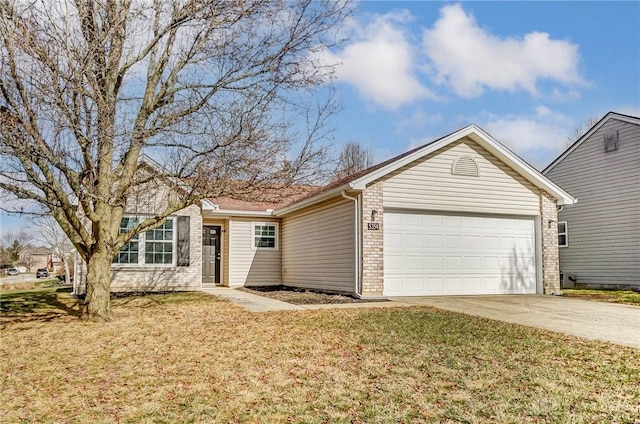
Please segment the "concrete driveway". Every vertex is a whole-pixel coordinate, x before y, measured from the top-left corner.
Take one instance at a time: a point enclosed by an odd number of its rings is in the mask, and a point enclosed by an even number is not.
[[[540,328],[576,336],[640,348],[640,307],[541,295],[500,295],[498,296],[453,296],[431,297],[393,297],[392,300],[419,305],[423,305],[527,326]]]

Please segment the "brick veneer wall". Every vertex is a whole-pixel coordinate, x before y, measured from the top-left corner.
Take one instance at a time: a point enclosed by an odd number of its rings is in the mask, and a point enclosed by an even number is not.
[[[560,292],[558,238],[557,223],[558,218],[556,201],[546,193],[541,192],[540,197],[542,237],[542,262],[543,286],[545,295]]]
[[[381,296],[383,291],[384,275],[383,223],[384,219],[383,200],[383,182],[379,181],[369,185],[363,193],[362,202],[362,291],[363,297],[372,296]],[[372,221],[371,210],[377,210],[377,215],[375,221],[380,224],[378,230],[368,230],[368,223]]]

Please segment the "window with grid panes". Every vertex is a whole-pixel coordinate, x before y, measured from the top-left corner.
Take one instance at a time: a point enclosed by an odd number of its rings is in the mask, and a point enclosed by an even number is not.
[[[254,244],[254,248],[258,248],[277,249],[277,242],[276,244],[277,237],[277,226],[274,224],[264,223],[266,224],[254,224],[254,238],[253,236]]]
[[[113,259],[113,263],[118,264],[137,264],[139,259],[139,235],[135,235],[120,251]],[[130,217],[124,217],[121,221],[119,232],[122,233],[129,231],[138,224],[138,218]]]
[[[174,232],[173,225],[173,220],[169,219],[164,223],[158,227],[145,233],[145,264],[172,264],[173,260],[173,236]]]

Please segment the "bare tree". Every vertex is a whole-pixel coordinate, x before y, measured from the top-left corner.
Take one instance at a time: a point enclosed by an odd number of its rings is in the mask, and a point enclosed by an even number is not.
[[[73,1],[33,0],[3,0],[0,4],[0,187],[6,199],[38,202],[57,221],[87,265],[87,291],[82,317],[97,321],[110,320],[110,265],[115,254],[136,234],[158,226],[173,213],[206,197],[247,196],[266,184],[288,185],[323,169],[325,156],[319,139],[326,135],[326,119],[334,110],[329,102],[317,102],[332,74],[334,68],[319,61],[316,52],[337,44],[340,24],[350,12],[347,2],[303,0],[164,0],[142,1],[79,0]],[[118,231],[128,199],[147,185],[160,181],[173,191],[151,215],[126,232]],[[138,172],[143,156],[162,166],[152,166],[152,172]],[[303,122],[310,124],[301,132]]]
[[[11,262],[17,262],[20,258],[20,254],[24,249],[28,247],[29,243],[29,238],[24,230],[17,231],[10,231],[3,234],[3,243],[6,249],[8,256],[8,260]]]
[[[40,216],[32,219],[34,235],[33,239],[38,242],[44,247],[50,250],[54,257],[59,258],[62,263],[65,273],[65,283],[70,285],[70,269],[71,271],[73,245],[66,234],[52,216]],[[75,292],[75,284],[74,286],[74,294]]]
[[[569,147],[582,136],[601,119],[600,118],[592,117],[587,119],[582,122],[578,123],[571,133],[566,139],[564,145],[565,149]]]
[[[370,150],[356,142],[348,142],[343,148],[338,158],[337,165],[334,174],[334,179],[341,179],[365,169],[373,165],[373,156]]]

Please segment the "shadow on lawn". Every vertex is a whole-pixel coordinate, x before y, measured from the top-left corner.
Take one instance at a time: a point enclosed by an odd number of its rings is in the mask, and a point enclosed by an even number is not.
[[[80,305],[79,300],[70,295],[71,289],[66,287],[61,288],[54,288],[14,292],[4,292],[0,294],[0,306],[1,322],[4,324],[11,323],[38,321],[47,322],[62,317],[69,317],[67,316],[79,317],[80,313]]]

